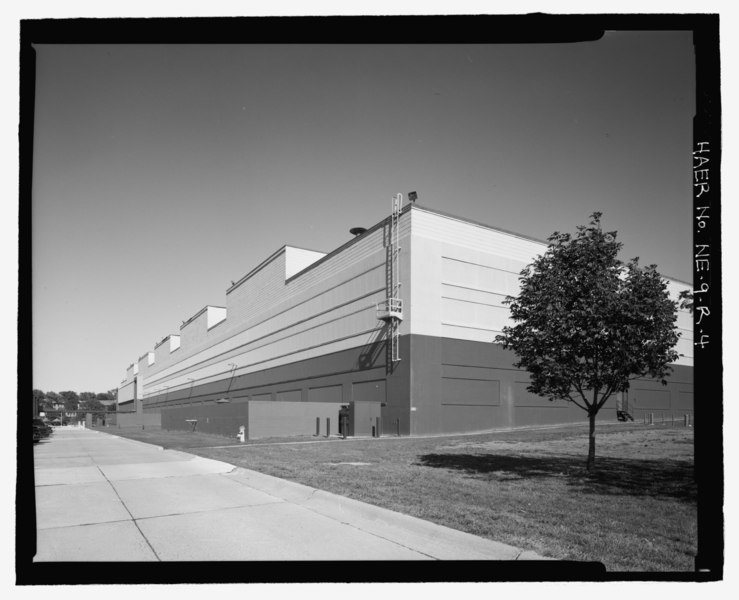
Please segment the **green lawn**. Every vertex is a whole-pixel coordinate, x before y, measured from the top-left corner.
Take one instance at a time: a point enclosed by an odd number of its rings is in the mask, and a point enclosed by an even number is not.
[[[586,425],[532,430],[513,430],[489,434],[424,438],[336,439],[316,443],[318,438],[304,438],[305,443],[278,443],[262,440],[225,448],[212,447],[237,444],[236,440],[196,433],[156,431],[107,431],[226,462],[336,493],[559,559],[601,561],[609,571],[693,571],[696,548],[696,490],[693,468],[693,428],[616,423],[597,428],[596,471],[588,476],[584,468],[587,451],[587,429]]]

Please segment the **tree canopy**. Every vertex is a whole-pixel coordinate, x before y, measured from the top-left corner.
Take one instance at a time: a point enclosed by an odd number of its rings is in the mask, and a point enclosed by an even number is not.
[[[679,337],[675,327],[677,303],[670,299],[666,284],[654,265],[640,267],[638,257],[625,263],[617,258],[622,244],[616,241],[617,231],[603,232],[600,221],[601,213],[592,214],[589,226],[578,226],[576,235],[556,232],[549,237],[547,251],[521,272],[519,296],[506,298],[514,325],[505,327],[495,340],[515,352],[518,358],[515,366],[528,370],[532,379],[528,391],[542,396],[571,402],[586,411],[591,421],[591,451],[588,458],[588,469],[592,466],[594,458],[594,418],[612,394],[626,391],[632,379],[648,376],[664,381],[679,355],[674,349]]]
[[[79,403],[79,397],[77,393],[73,391],[63,391],[59,393],[59,395],[64,405],[64,410],[77,410]]]

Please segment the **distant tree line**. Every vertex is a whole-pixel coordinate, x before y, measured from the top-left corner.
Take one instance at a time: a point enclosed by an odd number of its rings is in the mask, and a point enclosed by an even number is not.
[[[33,399],[39,412],[48,412],[58,410],[62,410],[66,412],[83,411],[93,413],[94,416],[102,416],[108,409],[103,402],[108,403],[117,399],[117,390],[113,389],[103,393],[87,392],[63,391],[59,392],[49,391],[45,392],[38,389],[33,389]]]

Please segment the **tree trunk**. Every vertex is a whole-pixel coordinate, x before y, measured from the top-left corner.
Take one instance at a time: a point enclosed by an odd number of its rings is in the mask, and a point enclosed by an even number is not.
[[[586,468],[589,472],[593,468],[595,459],[595,422],[596,412],[589,412],[589,445],[588,456],[586,466]]]

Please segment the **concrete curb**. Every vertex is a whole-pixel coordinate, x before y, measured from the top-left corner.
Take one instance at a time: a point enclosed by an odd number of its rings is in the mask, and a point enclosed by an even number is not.
[[[255,471],[238,467],[232,464],[202,457],[179,450],[165,451],[190,457],[194,460],[207,461],[223,476],[287,502],[297,505],[327,517],[440,560],[555,560],[530,551],[521,549],[370,504]],[[105,432],[95,432],[164,451],[163,447]]]
[[[226,476],[248,486],[303,507],[320,514],[441,560],[552,560],[535,553],[483,538],[386,509],[282,479],[238,467]]]
[[[167,449],[161,446],[120,436],[110,433],[102,431],[89,429],[88,431],[109,436],[116,439],[120,439],[134,444],[141,445],[161,451],[170,455],[179,455],[185,458],[190,462],[198,463],[203,465],[211,472],[217,474],[224,474],[232,472],[236,467],[232,464],[217,460],[203,457],[179,450]]]

